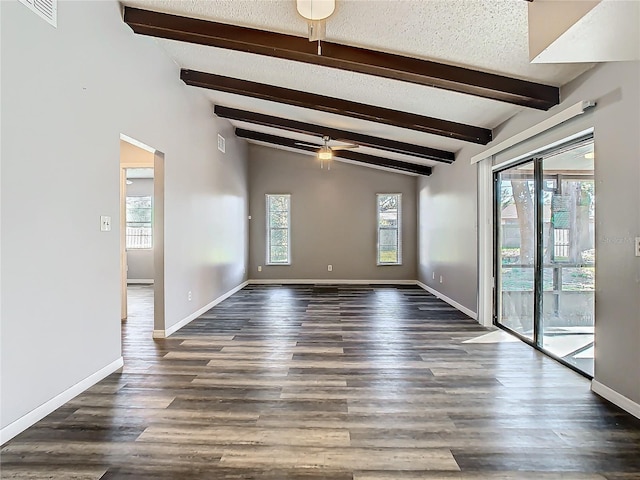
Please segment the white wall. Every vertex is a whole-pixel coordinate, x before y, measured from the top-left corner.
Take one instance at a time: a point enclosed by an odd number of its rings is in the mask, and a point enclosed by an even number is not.
[[[546,112],[525,110],[494,130],[495,142],[499,142],[582,100],[596,100],[598,104],[594,110],[575,121],[576,133],[588,125],[594,127],[596,196],[596,309],[595,380],[633,402],[640,403],[640,271],[640,257],[633,256],[633,238],[640,235],[640,118],[640,62],[619,62],[600,65],[577,78],[560,90],[563,103]],[[477,201],[477,166],[469,164],[471,156],[488,147],[469,146],[460,152],[453,168],[441,167],[431,177],[420,180],[419,277],[425,283],[431,282],[430,267],[433,263],[447,278],[456,277],[461,268],[469,272],[469,279],[458,282],[449,289],[445,281],[443,287],[435,286],[460,303],[475,310],[471,289],[476,272],[475,252],[477,245],[475,233],[476,211],[467,207]],[[461,236],[466,237],[466,254],[459,243]],[[434,225],[432,211],[436,206],[439,211]],[[438,248],[449,243],[455,247],[450,249]],[[453,219],[448,225],[443,221],[445,217]],[[461,187],[452,191],[455,184]]]
[[[165,243],[166,327],[173,325],[242,282],[247,263],[247,229],[246,143],[235,139],[229,123],[213,118],[211,106],[197,89],[185,86],[179,79],[179,69],[152,40],[134,35],[121,19],[120,7],[116,1],[88,2],[63,1],[58,3],[58,29],[51,27],[19,2],[0,2],[2,79],[1,214],[1,424],[3,428],[120,357],[119,231],[99,232],[99,215],[111,215],[115,227],[119,222],[119,135],[123,133],[165,152]],[[227,139],[225,156],[216,150],[216,135],[220,130]],[[193,301],[187,301],[187,291],[193,291]]]

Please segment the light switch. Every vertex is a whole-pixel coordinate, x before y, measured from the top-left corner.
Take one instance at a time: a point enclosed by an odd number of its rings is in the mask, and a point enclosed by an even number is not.
[[[111,231],[111,217],[109,216],[101,216],[100,219],[101,222],[100,227],[101,231]]]
[[[640,237],[635,237],[635,256],[640,257]]]

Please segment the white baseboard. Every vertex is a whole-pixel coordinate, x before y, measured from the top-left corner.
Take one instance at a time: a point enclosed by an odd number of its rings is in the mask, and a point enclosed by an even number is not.
[[[154,329],[152,332],[152,338],[156,338],[160,339],[162,338],[166,338],[165,330],[158,330]]]
[[[123,356],[114,361],[84,379],[28,413],[0,430],[0,445],[5,443],[69,401],[120,368],[124,366]]]
[[[246,281],[217,298],[211,302],[165,330],[153,330],[152,338],[166,338],[195,319],[240,290],[249,284],[249,281]]]
[[[434,289],[419,281],[414,282],[423,289],[434,295],[445,302],[464,313],[470,317],[477,321],[477,313],[471,310],[450,298]]]
[[[592,380],[591,386],[591,390],[595,393],[633,415],[638,418],[640,418],[640,404],[635,402],[614,390],[595,380]]]
[[[127,279],[127,284],[154,284],[154,279]]]
[[[364,280],[342,279],[250,279],[249,284],[299,284],[329,284],[333,285],[346,284],[360,285],[365,284],[376,284],[399,285],[416,285],[416,280]]]

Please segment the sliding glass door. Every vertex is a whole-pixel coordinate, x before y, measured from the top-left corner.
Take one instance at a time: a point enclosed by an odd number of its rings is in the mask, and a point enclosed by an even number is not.
[[[494,173],[495,250],[495,323],[521,336],[524,340],[587,375],[593,376],[595,264],[595,241],[594,230],[595,208],[593,139],[587,138],[560,147],[518,164]]]
[[[498,285],[499,323],[530,340],[534,340],[535,270],[535,186],[533,172],[533,161],[496,173],[497,212],[496,227],[497,225],[498,261],[499,270],[497,275]]]

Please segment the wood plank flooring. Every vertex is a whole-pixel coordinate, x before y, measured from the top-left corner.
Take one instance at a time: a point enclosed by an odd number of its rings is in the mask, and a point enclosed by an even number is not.
[[[149,287],[132,287],[130,318],[123,327],[124,370],[102,381],[2,447],[0,465],[2,478],[103,479],[260,479],[413,480],[419,479],[504,480],[508,479],[619,480],[640,479],[640,421],[591,394],[587,380],[521,343],[462,343],[487,332],[474,321],[415,286],[296,286],[248,286],[167,339],[151,340],[153,304]]]

